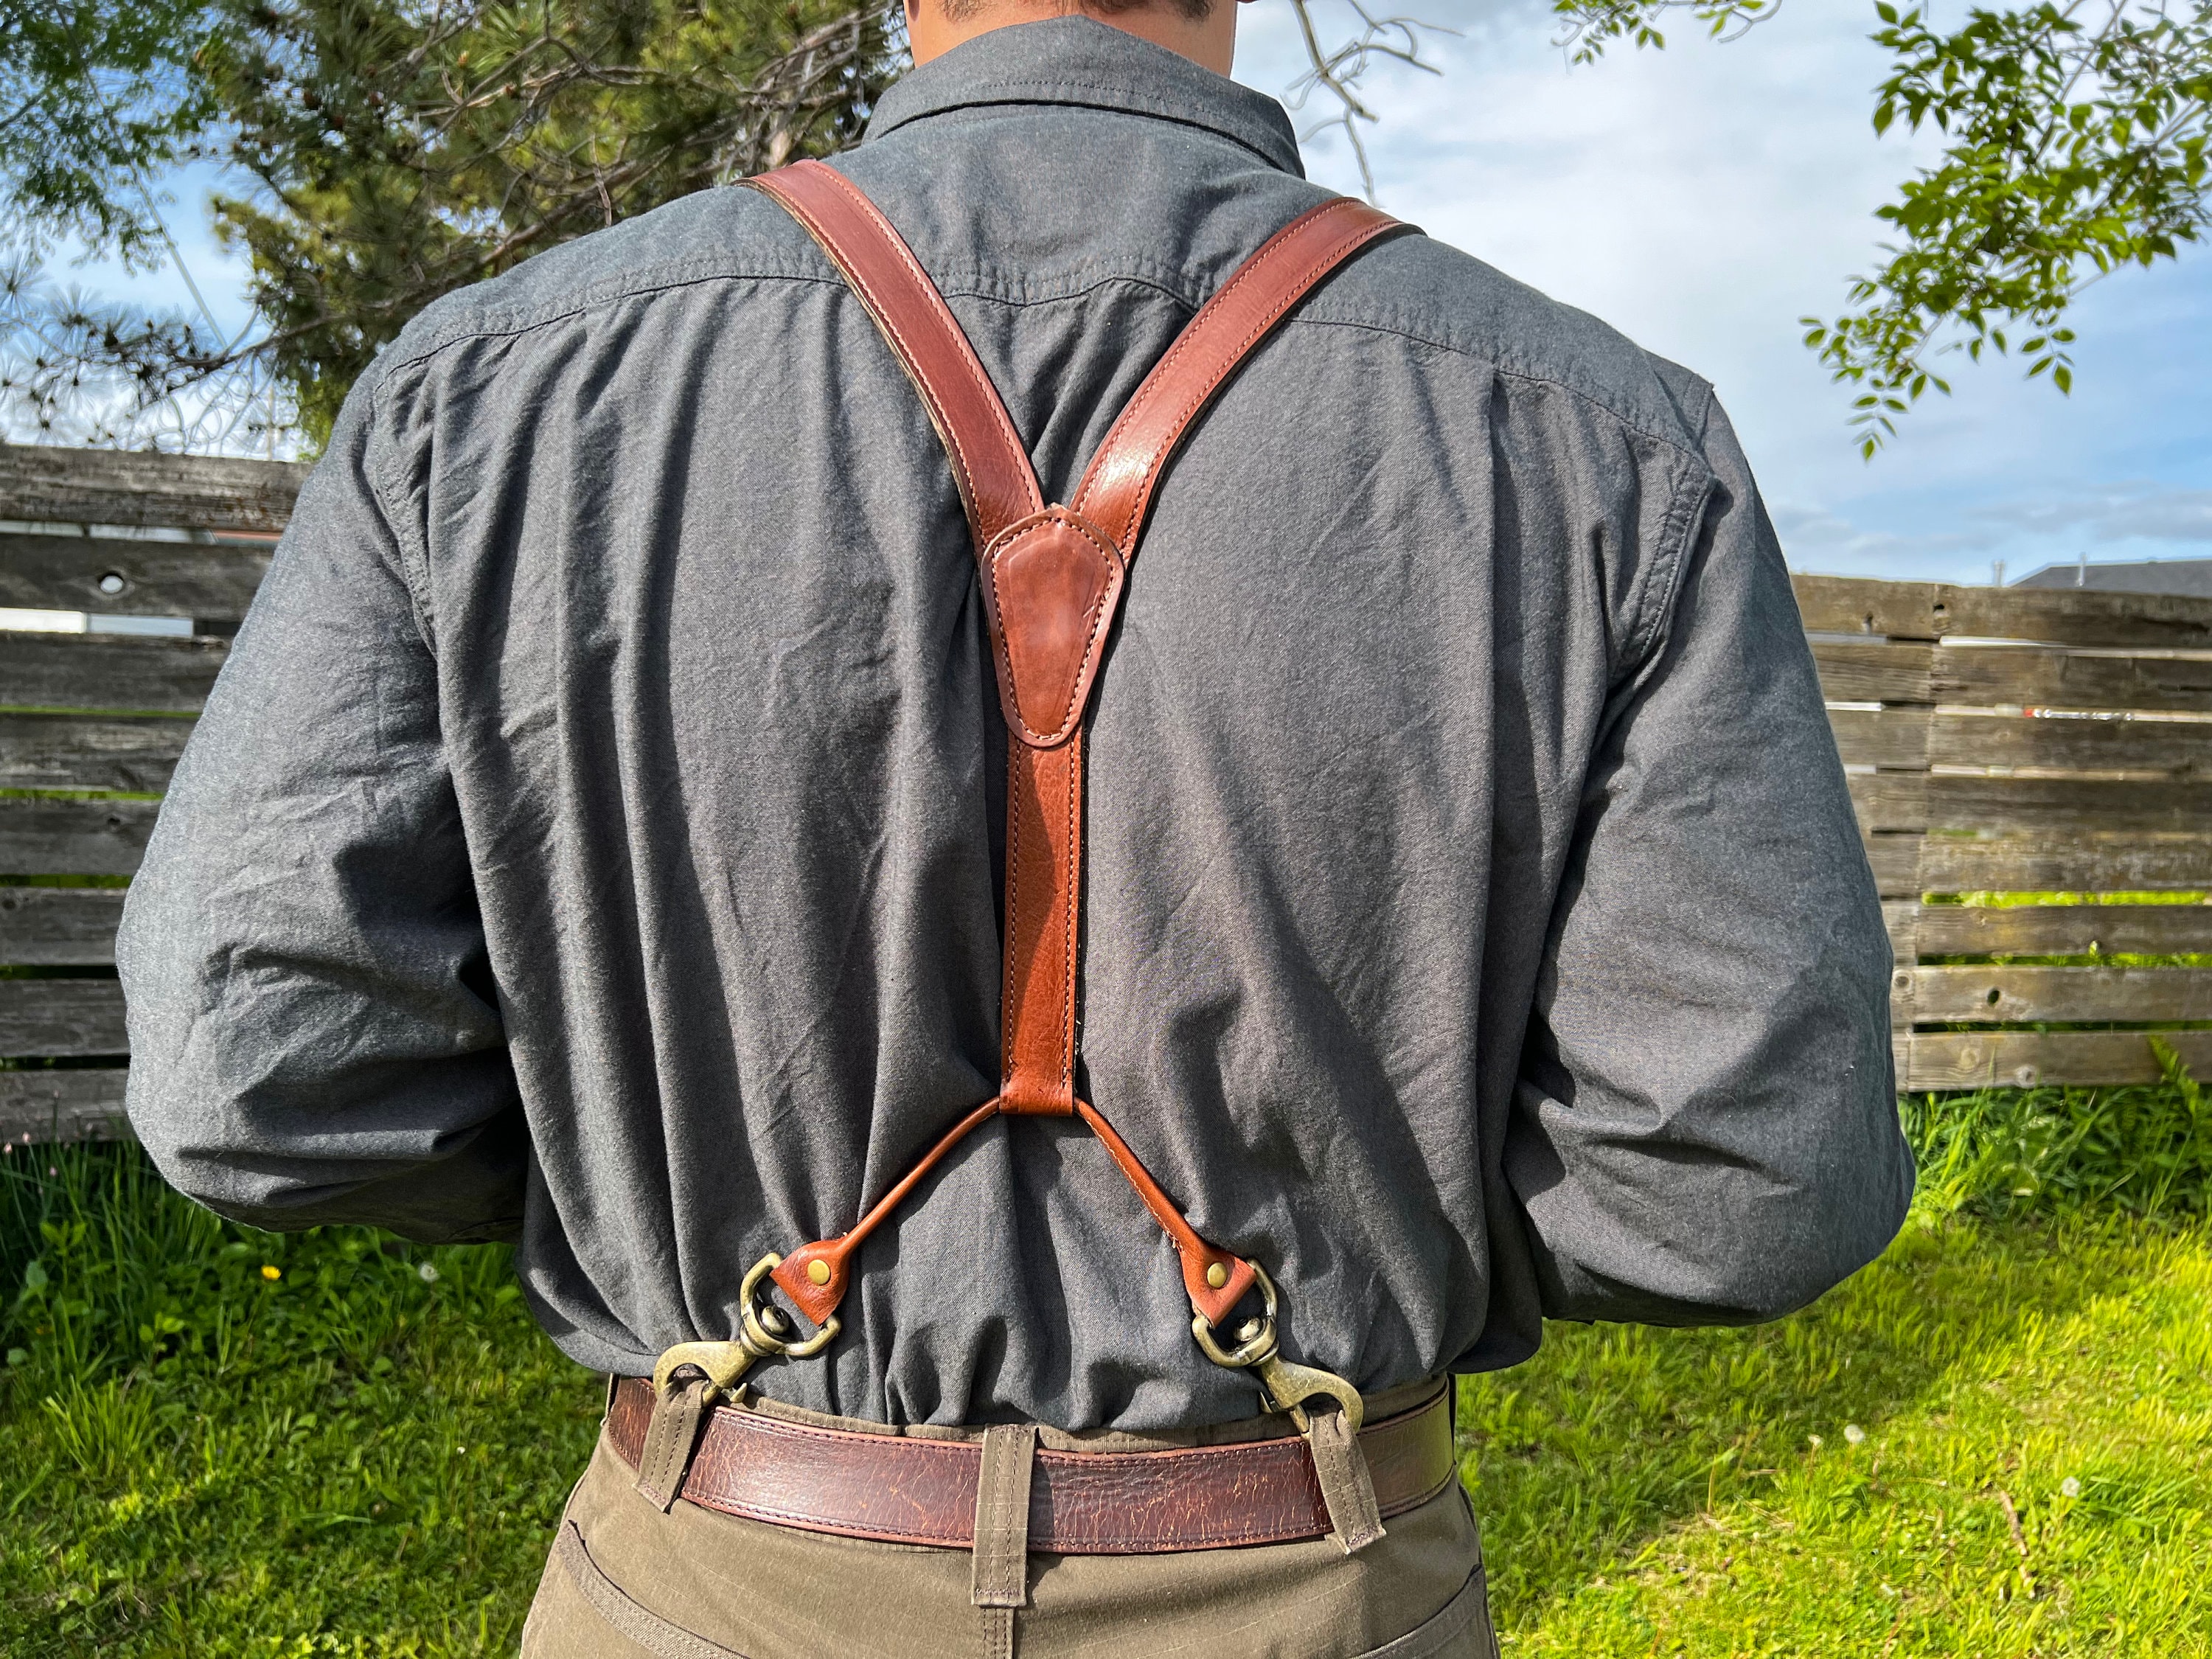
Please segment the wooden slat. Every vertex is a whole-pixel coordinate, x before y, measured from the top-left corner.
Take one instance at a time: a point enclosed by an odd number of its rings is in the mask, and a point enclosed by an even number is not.
[[[274,542],[186,542],[0,532],[0,605],[119,614],[234,620],[242,617],[267,568]],[[121,583],[111,591],[103,581]]]
[[[2095,654],[2031,647],[1948,647],[1815,641],[1812,647],[1826,696],[1830,701],[2169,712],[2212,712],[2212,659]]]
[[[0,1142],[13,1146],[129,1138],[131,1129],[122,1113],[128,1069],[121,1067],[85,1067],[81,1068],[0,1071]]]
[[[120,889],[63,889],[0,886],[0,965],[45,967],[112,965],[114,960],[114,939],[125,894]]]
[[[0,714],[0,788],[117,790],[131,793],[164,791],[194,722],[174,716],[91,716],[62,714]]]
[[[198,713],[228,650],[226,641],[206,639],[0,632],[0,708],[76,708],[152,713]]]
[[[1904,1057],[1899,1067],[1899,1085],[1906,1089],[1936,1091],[1994,1086],[2021,1087],[2054,1083],[2112,1085],[2156,1083],[2161,1075],[2144,1034],[2116,1032],[1978,1032],[1972,1033],[1915,1033],[1899,1041]],[[2177,1032],[2160,1035],[2197,1077],[2212,1076],[2212,1032]]]
[[[2020,718],[1937,713],[1930,722],[1927,759],[1930,765],[2031,768],[2065,770],[2163,772],[2179,779],[2212,776],[2212,722],[2066,718]]]
[[[310,468],[301,464],[0,444],[0,519],[27,522],[255,532],[282,531]]]
[[[1927,766],[1932,711],[1923,708],[1889,708],[1881,710],[1830,709],[1829,718],[1843,761],[1848,764],[1920,770]]]
[[[118,981],[112,978],[86,979],[0,980],[0,1057],[74,1057],[126,1053],[123,997]]]
[[[1800,574],[1791,579],[1808,630],[1924,640],[1960,636],[2034,641],[2079,646],[2212,650],[2212,599],[2191,596],[2128,594],[2086,590],[1990,587]]]
[[[137,870],[157,812],[157,802],[113,799],[52,799],[0,798],[0,875],[129,875]]]
[[[2212,890],[2212,836],[2019,836],[1984,839],[1879,833],[1865,842],[1880,892],[1885,898],[1906,898],[1923,893],[2057,891],[2104,893],[2145,890]]]
[[[2019,715],[1933,713],[1925,707],[1830,710],[1830,720],[1845,763],[1922,770],[1931,765],[2088,771],[2162,772],[2178,779],[2212,778],[2212,721],[2023,717]]]
[[[2212,969],[2187,968],[1937,966],[1898,969],[1893,979],[1893,1008],[1916,1024],[1963,1021],[1996,1024],[2100,1022],[2148,1023],[2212,1018]]]
[[[2212,830],[2212,783],[1949,775],[1904,773],[1853,774],[1847,781],[1863,827],[1868,832],[1957,830],[1996,834],[2023,832],[2047,835]]]
[[[2087,952],[2212,955],[2212,904],[2144,904],[2004,907],[1949,904],[1925,906],[1906,902],[1884,905],[1898,960],[1909,964],[1915,957],[2009,955],[2077,956]]]

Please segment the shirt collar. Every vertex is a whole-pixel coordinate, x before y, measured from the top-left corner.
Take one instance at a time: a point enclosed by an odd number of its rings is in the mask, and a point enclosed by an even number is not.
[[[932,114],[981,106],[1026,103],[1074,105],[1138,113],[1185,123],[1226,137],[1284,171],[1304,177],[1293,126],[1279,101],[1205,69],[1179,54],[1089,17],[1070,16],[1003,27],[977,36],[904,76],[878,98],[866,137],[872,140]]]

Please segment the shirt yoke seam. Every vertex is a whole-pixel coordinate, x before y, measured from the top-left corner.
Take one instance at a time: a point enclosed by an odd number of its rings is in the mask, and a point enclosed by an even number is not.
[[[475,326],[464,326],[380,368],[374,390],[380,398],[398,374],[471,341],[519,337],[629,301],[721,282],[796,282],[845,290],[849,285],[825,260],[819,269],[720,269],[646,283],[627,284],[599,295],[587,295],[555,312],[507,322],[488,318]],[[1293,314],[1285,324],[1353,329],[1396,337],[1484,364],[1502,374],[1525,383],[1555,387],[1638,435],[1666,446],[1686,459],[1701,459],[1691,445],[1562,377],[1516,363],[1499,354],[1400,322],[1359,317]],[[1195,313],[1205,296],[1179,289],[1160,276],[1123,269],[1109,270],[1058,293],[1018,296],[976,285],[975,279],[940,288],[945,297],[980,299],[1023,308],[1079,298],[1119,282],[1149,288]]]

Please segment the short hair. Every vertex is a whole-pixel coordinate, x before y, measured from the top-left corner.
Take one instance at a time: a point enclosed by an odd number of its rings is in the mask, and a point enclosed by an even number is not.
[[[1118,15],[1159,3],[1168,6],[1192,21],[1200,21],[1211,14],[1215,0],[1060,0],[1064,15],[1091,13],[1110,16]],[[963,22],[990,11],[1000,0],[921,0],[921,3],[937,3],[950,20]]]

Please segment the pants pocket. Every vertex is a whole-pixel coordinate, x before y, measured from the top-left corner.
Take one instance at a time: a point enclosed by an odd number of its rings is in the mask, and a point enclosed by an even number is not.
[[[523,1633],[522,1659],[613,1659],[614,1647],[607,1639],[609,1632],[655,1659],[744,1659],[744,1656],[684,1630],[636,1602],[599,1568],[574,1522],[562,1520],[544,1577]]]
[[[1487,1603],[1486,1582],[1482,1565],[1479,1561],[1464,1585],[1442,1609],[1412,1632],[1379,1648],[1370,1650],[1356,1659],[1498,1659],[1498,1648]]]

